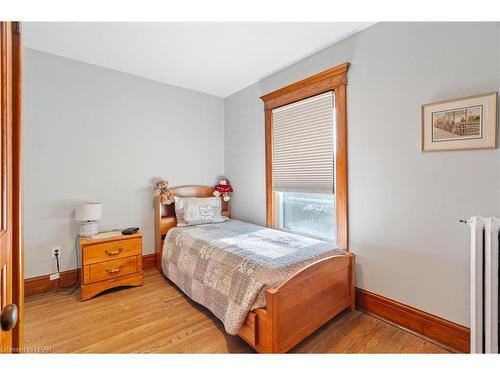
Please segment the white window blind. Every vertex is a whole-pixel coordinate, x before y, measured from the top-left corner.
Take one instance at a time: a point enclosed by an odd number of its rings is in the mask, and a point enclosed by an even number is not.
[[[273,139],[272,162],[272,179],[274,191],[282,191],[322,193],[334,193],[334,109],[333,92],[328,92],[278,108],[273,110]]]

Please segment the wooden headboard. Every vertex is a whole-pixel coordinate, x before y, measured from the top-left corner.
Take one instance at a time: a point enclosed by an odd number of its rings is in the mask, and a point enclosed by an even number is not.
[[[155,241],[156,267],[161,271],[162,252],[165,235],[169,230],[177,225],[175,213],[175,203],[168,205],[161,204],[159,195],[155,199]],[[213,186],[193,185],[191,186],[183,186],[169,189],[174,196],[183,197],[213,197],[213,193],[215,189]],[[222,215],[225,216],[230,217],[230,201],[226,202],[222,200]]]

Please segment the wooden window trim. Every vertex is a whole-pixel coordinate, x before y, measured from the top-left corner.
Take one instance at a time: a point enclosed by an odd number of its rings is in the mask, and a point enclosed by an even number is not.
[[[264,101],[265,121],[266,181],[266,226],[275,228],[275,215],[274,198],[272,188],[272,131],[273,121],[272,110],[279,107],[330,91],[334,91],[335,95],[336,123],[336,145],[335,166],[336,176],[335,180],[336,214],[336,234],[338,246],[348,252],[348,206],[347,173],[347,109],[346,96],[347,74],[350,64],[344,63],[260,97]]]

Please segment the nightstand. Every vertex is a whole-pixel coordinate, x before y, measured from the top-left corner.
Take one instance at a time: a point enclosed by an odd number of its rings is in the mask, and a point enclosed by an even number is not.
[[[142,233],[139,232],[133,235],[123,235],[99,239],[83,238],[79,239],[82,263],[81,272],[81,300],[83,301],[91,298],[103,291],[120,286],[139,286],[143,284],[142,258]]]

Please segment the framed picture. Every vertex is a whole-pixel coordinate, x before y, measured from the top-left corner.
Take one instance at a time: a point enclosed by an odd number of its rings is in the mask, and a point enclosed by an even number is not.
[[[496,108],[497,92],[487,94],[456,99],[422,105],[422,151],[435,151],[458,150],[492,148],[496,148]]]

